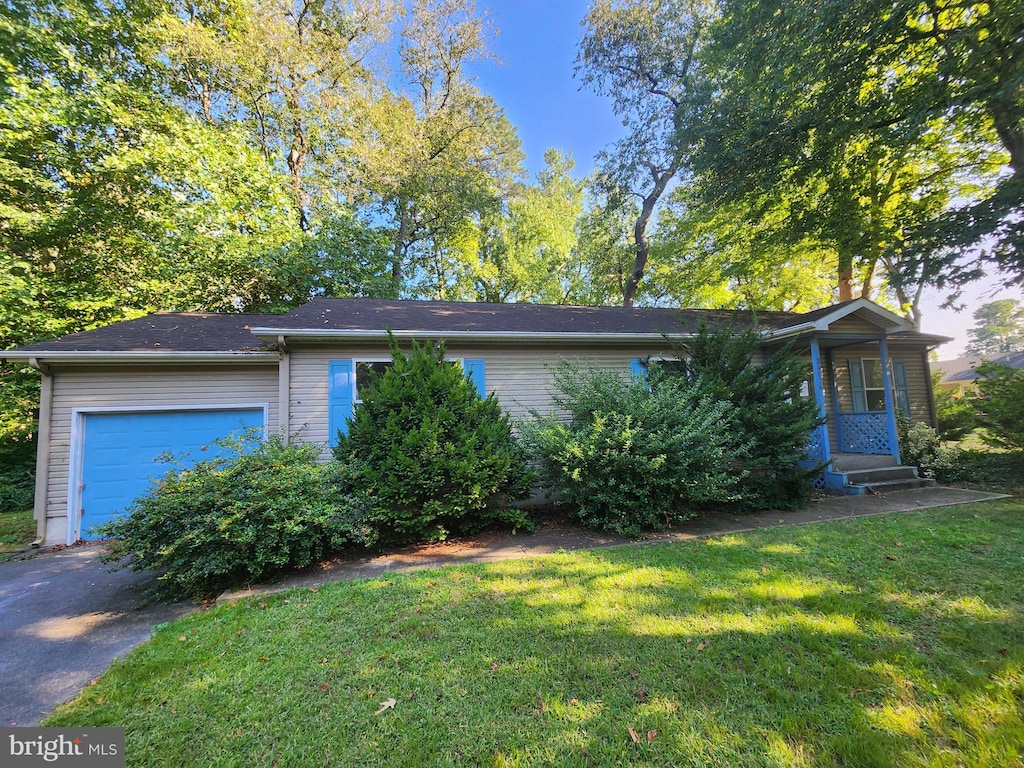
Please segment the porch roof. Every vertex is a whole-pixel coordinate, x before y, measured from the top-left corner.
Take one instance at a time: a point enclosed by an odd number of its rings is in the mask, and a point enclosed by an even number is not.
[[[935,346],[953,340],[948,337],[919,332],[911,321],[866,299],[861,298],[802,314],[794,318],[796,322],[765,330],[763,334],[766,344],[779,344],[800,339],[816,337],[821,347],[833,347],[885,338],[891,343],[906,343],[921,346]],[[834,327],[847,318],[859,321],[857,326],[842,328]]]

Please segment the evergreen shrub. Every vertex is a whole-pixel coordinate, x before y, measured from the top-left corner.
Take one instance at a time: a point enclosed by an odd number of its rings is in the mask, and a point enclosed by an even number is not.
[[[525,454],[513,435],[511,424],[494,395],[483,398],[458,363],[445,360],[444,344],[422,345],[415,342],[409,355],[403,352],[391,336],[392,365],[360,392],[361,399],[348,423],[348,435],[341,435],[333,455],[352,468],[352,488],[369,500],[365,523],[382,543],[395,544],[446,539],[449,535],[472,533],[494,523],[505,523],[517,527],[529,524],[524,513],[509,504],[529,495],[533,476],[526,463]]]
[[[984,440],[994,447],[1015,450],[1024,449],[1024,370],[1016,369],[1004,364],[985,362],[976,369],[979,375],[977,382],[978,392],[976,403],[980,423],[985,427]]]

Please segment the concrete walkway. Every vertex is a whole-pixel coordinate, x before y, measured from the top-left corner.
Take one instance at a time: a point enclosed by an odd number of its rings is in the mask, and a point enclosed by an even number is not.
[[[386,573],[464,563],[484,563],[549,554],[556,552],[652,542],[681,541],[786,525],[796,525],[917,510],[1004,498],[1007,495],[945,487],[932,487],[876,495],[827,497],[811,503],[807,508],[790,512],[771,511],[738,515],[726,513],[709,514],[683,523],[671,530],[646,535],[639,540],[570,526],[548,524],[531,533],[511,534],[488,534],[477,537],[434,544],[413,546],[379,556],[334,561],[270,585],[257,585],[220,595],[219,603],[296,588],[308,588],[339,580],[379,577]]]
[[[44,552],[31,559],[0,564],[0,725],[37,725],[56,705],[70,698],[109,667],[112,662],[149,638],[154,626],[200,609],[193,604],[145,604],[143,591],[153,576],[124,570],[111,573],[98,560],[98,545],[83,545],[60,551]],[[337,561],[294,575],[274,585],[254,587],[223,595],[219,602],[346,579],[378,577],[391,572],[469,562],[491,562],[567,551],[634,543],[638,541],[549,523],[535,532],[516,535],[490,534],[463,540],[408,548],[385,555]],[[690,521],[673,530],[649,536],[639,542],[677,541],[771,527],[930,508],[1000,498],[1004,495],[945,488],[930,488],[875,496],[825,498],[800,511],[741,515],[717,514]]]

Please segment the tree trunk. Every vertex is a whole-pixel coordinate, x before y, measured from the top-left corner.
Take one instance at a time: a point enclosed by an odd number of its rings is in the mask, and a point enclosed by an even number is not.
[[[637,290],[645,269],[650,250],[650,243],[645,231],[652,217],[654,209],[664,190],[676,171],[676,167],[660,170],[651,165],[647,165],[655,182],[653,189],[643,198],[641,210],[634,228],[635,258],[633,267],[626,281],[623,291],[623,307],[632,307]]]

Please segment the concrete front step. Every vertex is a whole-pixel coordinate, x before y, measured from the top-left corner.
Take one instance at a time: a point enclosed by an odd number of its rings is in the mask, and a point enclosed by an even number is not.
[[[905,466],[891,466],[878,468],[846,471],[846,482],[850,484],[864,485],[874,483],[916,479],[918,475],[916,468]]]
[[[927,487],[932,487],[936,485],[936,481],[931,478],[922,478],[916,477],[912,479],[908,479],[866,483],[862,486],[867,493],[874,494],[884,494],[895,491],[917,489]]]
[[[897,467],[896,457],[889,455],[840,453],[832,455],[832,468],[838,472],[846,472],[875,469],[889,467]]]

